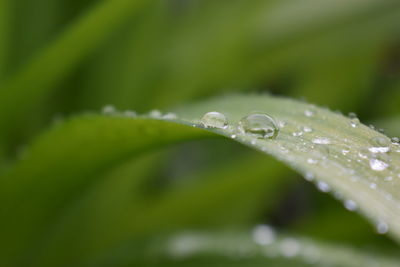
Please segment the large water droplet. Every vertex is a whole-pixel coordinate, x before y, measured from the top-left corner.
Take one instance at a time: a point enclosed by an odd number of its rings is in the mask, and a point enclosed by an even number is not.
[[[213,111],[214,112],[209,112],[204,115],[201,119],[200,122],[204,127],[209,128],[213,128],[226,129],[228,125],[228,121],[225,115],[219,112]]]
[[[385,162],[381,160],[375,158],[371,158],[373,159],[370,159],[369,163],[372,170],[378,171],[382,171],[388,168],[389,165]]]
[[[279,131],[274,119],[266,114],[258,113],[254,113],[256,114],[251,114],[241,119],[239,123],[239,130],[243,133],[247,133],[253,135],[258,138],[268,139],[272,139],[277,137]]]
[[[272,244],[275,240],[275,232],[273,228],[267,225],[259,225],[255,227],[252,232],[252,237],[255,243],[265,246],[266,245]]]

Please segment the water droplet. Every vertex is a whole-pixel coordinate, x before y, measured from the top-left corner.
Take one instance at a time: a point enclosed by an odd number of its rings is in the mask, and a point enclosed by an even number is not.
[[[135,111],[127,110],[124,112],[124,114],[127,118],[128,117],[132,118],[137,116],[137,113]]]
[[[342,155],[346,156],[350,151],[348,150],[343,149],[342,152],[341,150]]]
[[[370,147],[368,150],[373,153],[386,153],[390,151],[390,147]]]
[[[226,129],[228,126],[228,121],[225,115],[219,112],[218,112],[212,111],[214,112],[209,112],[207,113],[202,117],[200,122],[204,127],[209,128],[213,128]]]
[[[259,225],[255,227],[252,232],[252,237],[253,241],[259,245],[265,246],[268,245],[272,244],[275,240],[276,236],[275,232],[273,228],[267,225]]]
[[[303,126],[302,128],[302,132],[303,131],[307,133],[309,133],[313,131],[313,129],[312,128],[307,126]]]
[[[356,210],[358,206],[356,202],[352,200],[348,199],[349,200],[345,200],[344,203],[345,208],[350,211],[354,211]]]
[[[329,138],[323,137],[319,137],[321,138],[315,138],[311,141],[315,144],[325,144],[323,145],[331,144],[331,140]]]
[[[350,112],[348,115],[348,116],[350,119],[354,119],[358,118],[357,114],[353,112]]]
[[[164,119],[168,120],[172,120],[177,119],[177,115],[174,113],[173,113],[170,112],[165,114],[161,117]]]
[[[330,187],[327,183],[322,181],[318,181],[317,186],[318,189],[323,192],[328,192],[330,191]]]
[[[153,118],[161,118],[162,116],[162,114],[160,110],[158,110],[154,109],[156,110],[152,110],[149,112],[149,116]]]
[[[299,243],[296,239],[290,238],[286,238],[281,241],[280,248],[281,252],[284,257],[291,258],[296,256],[299,254],[301,247]]]
[[[375,183],[370,183],[370,188],[375,190],[377,188],[377,184]]]
[[[350,122],[351,127],[356,128],[360,123],[359,119],[357,118],[353,118],[355,119],[351,119]]]
[[[232,139],[236,139],[237,137],[237,135],[235,134],[233,134],[230,136]]]
[[[389,177],[385,177],[384,180],[387,181],[392,181],[393,179],[393,177],[391,176],[387,176]]]
[[[305,110],[304,113],[306,117],[313,117],[315,114],[315,112],[311,110]]]
[[[287,122],[285,121],[280,120],[279,122],[278,120],[278,124],[279,128],[284,128],[287,124]]]
[[[386,234],[388,232],[389,228],[388,224],[387,223],[383,221],[379,221],[376,225],[376,229],[379,234]]]
[[[107,105],[102,108],[102,113],[105,114],[109,115],[117,113],[116,112],[116,110],[114,106],[110,105]]]
[[[372,170],[378,171],[382,171],[388,168],[389,165],[385,162],[381,160],[375,158],[371,158],[373,159],[370,159],[369,163]]]
[[[392,143],[395,144],[399,144],[400,143],[400,139],[397,137],[392,137],[391,140]]]
[[[308,158],[307,161],[307,163],[312,164],[317,164],[318,162],[318,160],[312,158]]]
[[[379,147],[386,147],[390,145],[390,140],[387,138],[381,136],[377,136],[375,137],[374,137],[370,139],[370,143],[374,146]]]
[[[299,131],[301,132],[294,132],[293,131],[292,136],[297,137],[304,135],[303,134],[303,132]]]
[[[246,116],[239,121],[239,130],[243,133],[247,133],[255,136],[258,138],[271,139],[275,138],[278,134],[278,128],[273,118],[265,114],[257,113]]]
[[[305,178],[307,181],[311,181],[315,179],[315,177],[313,173],[312,172],[308,172],[305,174]]]

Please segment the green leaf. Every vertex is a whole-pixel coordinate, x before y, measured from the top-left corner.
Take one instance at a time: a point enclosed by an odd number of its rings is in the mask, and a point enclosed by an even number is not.
[[[315,177],[318,187],[324,191],[335,190],[335,196],[345,200],[348,208],[353,209],[357,206],[362,213],[379,226],[378,230],[383,233],[388,230],[395,239],[400,240],[400,229],[397,223],[400,216],[399,208],[398,179],[400,155],[399,145],[389,144],[390,152],[373,154],[367,150],[377,145],[372,142],[372,138],[379,137],[388,142],[387,137],[361,124],[352,127],[351,120],[328,110],[292,100],[266,96],[230,96],[192,105],[177,111],[178,119],[169,121],[159,117],[144,116],[137,118],[126,116],[122,113],[108,116],[88,115],[71,120],[51,130],[36,141],[24,159],[17,163],[2,177],[0,189],[1,212],[0,231],[2,238],[0,251],[2,264],[9,267],[17,262],[23,265],[38,257],[47,257],[46,251],[40,251],[46,239],[51,236],[52,230],[68,208],[102,177],[102,173],[132,158],[161,146],[187,140],[224,136],[230,139],[235,134],[234,140],[271,155],[284,162],[310,179]],[[133,214],[124,233],[126,238],[184,226],[188,221],[181,208],[191,195],[182,193],[151,205],[139,215]],[[260,139],[252,134],[237,132],[238,120],[254,112],[267,113],[275,119],[280,127],[277,139]],[[208,111],[222,112],[229,119],[229,127],[225,129],[208,128],[204,130],[198,120]],[[375,160],[382,160],[380,167],[388,165],[384,170],[378,171],[371,168],[370,163],[380,163]],[[190,210],[191,214],[196,215],[196,210]],[[233,184],[234,188],[240,188],[239,184]],[[306,131],[304,127],[309,127],[312,131]]]
[[[213,263],[219,266],[238,266],[242,267],[251,266],[308,266],[312,265],[321,266],[333,266],[354,267],[377,264],[381,266],[397,266],[400,259],[396,254],[381,254],[376,251],[363,250],[341,245],[322,242],[301,237],[288,236],[276,232],[268,226],[258,226],[251,231],[227,231],[223,232],[197,231],[188,231],[176,233],[166,238],[153,238],[144,246],[132,246],[128,249],[122,249],[107,258],[96,262],[95,266],[106,266],[112,262],[112,266],[205,266]]]
[[[9,79],[0,92],[0,136],[3,137],[4,132],[31,111],[34,106],[39,104],[48,94],[54,84],[59,81],[71,72],[81,61],[84,58],[118,27],[124,24],[145,1],[137,0],[122,0],[108,1],[101,1],[84,16],[68,27],[66,31],[61,36],[51,43],[30,60],[25,66]],[[13,100],[18,98],[17,103]]]

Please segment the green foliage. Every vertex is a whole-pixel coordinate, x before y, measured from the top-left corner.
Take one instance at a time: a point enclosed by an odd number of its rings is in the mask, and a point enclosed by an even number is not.
[[[400,147],[385,135],[357,121],[329,110],[356,111],[364,122],[372,122],[392,135],[398,135],[399,101],[399,62],[400,2],[395,0],[340,1],[336,0],[275,1],[187,0],[152,1],[130,0],[68,1],[63,0],[0,0],[0,266],[202,266],[212,264],[219,266],[307,266],[311,264],[337,266],[358,266],[376,263],[382,266],[398,266],[399,212]],[[269,114],[277,123],[266,125],[280,131],[275,138],[258,138],[262,131],[240,131],[240,119],[254,113]],[[271,242],[260,246],[247,229],[258,224],[268,224],[277,229]],[[223,128],[204,127],[203,114],[217,110],[227,118],[228,126]],[[299,178],[299,174],[332,194],[321,194],[312,184]],[[175,112],[176,117],[156,112],[154,108]],[[290,99],[300,97],[325,108]],[[317,249],[318,258],[309,257],[309,248]]]

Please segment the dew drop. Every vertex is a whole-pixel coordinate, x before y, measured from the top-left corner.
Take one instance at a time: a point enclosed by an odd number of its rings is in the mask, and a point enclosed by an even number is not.
[[[349,200],[345,200],[344,203],[345,208],[350,211],[355,211],[358,207],[357,203],[355,201],[348,199]]]
[[[137,116],[137,113],[135,111],[127,110],[124,112],[124,115],[127,117],[133,118]]]
[[[308,109],[304,111],[304,115],[307,117],[313,117],[315,114],[315,112],[311,110],[308,110]]]
[[[214,112],[209,112],[207,113],[201,118],[200,123],[206,128],[213,128],[226,129],[228,125],[228,121],[225,115],[219,112],[212,111]]]
[[[265,114],[260,113],[257,113],[246,116],[240,120],[239,125],[239,130],[243,133],[247,133],[252,135],[258,138],[269,139],[275,139],[278,134],[278,128],[273,118]]]
[[[102,113],[105,114],[109,115],[117,113],[116,112],[116,110],[114,106],[110,105],[107,105],[102,108]]]
[[[390,145],[390,141],[386,138],[381,136],[376,136],[378,137],[374,137],[370,139],[370,142],[373,146],[378,147],[388,147]]]
[[[350,122],[351,127],[356,128],[360,123],[359,119],[357,118],[353,119],[351,119]]]
[[[379,221],[376,225],[376,229],[379,234],[386,234],[388,232],[389,228],[388,224],[387,223],[383,221]]]
[[[375,183],[370,183],[370,188],[375,190],[377,188],[377,184]]]
[[[303,131],[307,133],[309,133],[313,131],[313,129],[312,128],[307,126],[303,126],[302,128],[302,132]]]
[[[290,238],[286,238],[281,241],[280,248],[281,252],[284,257],[291,258],[296,256],[299,254],[301,247],[299,243],[296,239]]]
[[[318,160],[312,158],[308,158],[307,161],[307,163],[312,164],[317,164],[318,162]]]
[[[160,110],[158,110],[154,109],[156,110],[152,110],[149,112],[149,116],[153,118],[161,118],[162,116],[162,114]]]
[[[315,138],[311,141],[315,144],[322,144],[324,145],[331,144],[331,140],[329,138],[323,137],[319,137],[321,138]]]
[[[161,117],[164,119],[168,120],[172,120],[177,119],[177,115],[174,113],[173,113],[170,112],[165,114]]]
[[[386,153],[390,151],[390,147],[389,146],[387,147],[370,147],[368,150],[373,153]]]
[[[382,171],[388,168],[389,165],[385,162],[381,160],[375,158],[371,158],[369,162],[371,169],[375,171]]]
[[[322,181],[318,181],[317,186],[318,189],[323,192],[328,192],[330,191],[330,187],[327,183]]]
[[[256,244],[264,246],[272,244],[275,240],[276,236],[275,232],[273,228],[267,225],[257,225],[252,231],[252,238],[253,240]]]
[[[315,177],[313,173],[312,172],[308,172],[305,174],[305,178],[307,181],[311,181],[315,179]]]

